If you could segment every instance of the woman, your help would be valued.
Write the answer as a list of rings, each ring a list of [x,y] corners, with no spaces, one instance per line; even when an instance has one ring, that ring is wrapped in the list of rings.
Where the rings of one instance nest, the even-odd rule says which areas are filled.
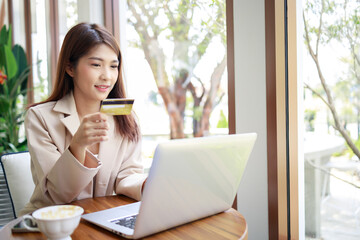
[[[101,101],[106,98],[126,98],[125,91],[121,73],[122,61],[120,50],[113,36],[105,29],[95,24],[80,23],[69,30],[64,40],[60,53],[54,89],[50,97],[43,102],[34,105],[27,111],[25,126],[31,160],[31,167],[35,188],[29,203],[23,208],[22,215],[37,209],[49,205],[68,203],[79,199],[117,194],[124,194],[140,201],[142,188],[146,178],[143,172],[143,167],[141,159],[141,139],[139,127],[133,114],[124,116],[108,116],[99,112]]]

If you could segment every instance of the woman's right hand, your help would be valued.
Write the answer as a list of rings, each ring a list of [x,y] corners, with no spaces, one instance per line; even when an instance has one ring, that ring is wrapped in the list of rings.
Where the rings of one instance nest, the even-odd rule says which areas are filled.
[[[109,125],[107,121],[107,115],[102,113],[98,112],[97,113],[91,114],[84,116],[77,131],[74,136],[70,144],[69,149],[72,153],[80,162],[80,163],[84,164],[85,161],[86,149],[92,145],[104,141],[108,140],[108,135]]]

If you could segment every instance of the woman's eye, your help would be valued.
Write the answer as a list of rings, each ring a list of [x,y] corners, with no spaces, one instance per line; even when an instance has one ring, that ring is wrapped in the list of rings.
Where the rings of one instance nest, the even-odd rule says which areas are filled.
[[[100,67],[100,64],[92,63],[94,64],[90,64],[95,67]]]
[[[118,67],[118,65],[112,65],[111,68],[117,69]]]

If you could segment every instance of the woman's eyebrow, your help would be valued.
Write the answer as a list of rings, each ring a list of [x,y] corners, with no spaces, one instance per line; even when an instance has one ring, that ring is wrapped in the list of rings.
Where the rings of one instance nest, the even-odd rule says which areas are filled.
[[[93,60],[104,61],[104,59],[99,57],[90,57],[87,59]],[[115,59],[110,62],[116,63],[120,62],[117,60],[119,59]]]

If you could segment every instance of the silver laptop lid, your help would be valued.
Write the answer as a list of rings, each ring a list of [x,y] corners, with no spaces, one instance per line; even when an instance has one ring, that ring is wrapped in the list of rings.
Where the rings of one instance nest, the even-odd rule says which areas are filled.
[[[153,163],[149,173],[148,179],[144,190],[139,214],[136,221],[134,237],[138,238],[195,220],[227,210],[232,206],[236,194],[246,165],[257,136],[254,132],[246,134],[240,134],[187,139],[173,140],[159,144],[155,152]]]

